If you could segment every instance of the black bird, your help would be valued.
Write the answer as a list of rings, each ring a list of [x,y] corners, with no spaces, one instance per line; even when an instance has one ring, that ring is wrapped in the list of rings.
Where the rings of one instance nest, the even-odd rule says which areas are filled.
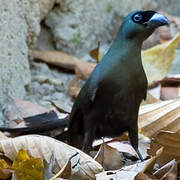
[[[102,60],[96,67],[90,75],[87,81],[81,90],[74,104],[69,117],[69,126],[68,130],[69,136],[69,143],[74,146],[83,149],[87,154],[91,150],[92,144],[94,139],[107,136],[112,137],[121,135],[126,130],[129,134],[130,142],[141,160],[143,159],[138,149],[138,127],[137,122],[139,107],[142,100],[146,98],[147,84],[147,79],[141,61],[141,49],[143,41],[149,37],[154,31],[154,30],[160,26],[167,25],[168,21],[166,17],[154,11],[142,11],[135,11],[128,14],[125,18],[116,37],[111,47]],[[60,123],[58,123],[57,128],[61,127]],[[4,128],[0,128],[0,130],[7,130]],[[50,124],[48,124],[49,128]]]

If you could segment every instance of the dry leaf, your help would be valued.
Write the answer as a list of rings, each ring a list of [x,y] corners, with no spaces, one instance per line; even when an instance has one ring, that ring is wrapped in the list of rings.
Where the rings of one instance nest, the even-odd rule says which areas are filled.
[[[109,179],[118,180],[134,180],[134,178],[138,172],[142,171],[143,168],[147,162],[148,161],[143,161],[143,162],[128,166],[122,167],[121,169],[114,171],[105,171],[96,175],[96,180],[111,180]]]
[[[92,63],[80,61],[79,63],[76,63],[75,70],[76,75],[82,79],[85,80],[87,80],[90,73],[92,72],[96,65],[95,63]]]
[[[158,45],[155,46],[142,52],[142,59],[143,64],[148,80],[148,82],[149,86],[153,84],[154,81],[158,81],[162,79],[166,76],[170,69],[172,62],[174,58],[175,50],[177,48],[179,41],[179,34],[178,34],[171,40],[165,43]]]
[[[51,178],[50,179],[50,180],[54,180],[59,177],[63,178],[64,179],[70,179],[71,175],[71,163],[70,159],[69,159],[62,169],[54,176]]]
[[[98,162],[103,166],[105,170],[114,170],[118,169],[122,167],[124,163],[123,162],[124,157],[123,157],[122,153],[121,153],[116,149],[110,146],[105,143],[103,143],[100,147],[100,148],[94,159]]]
[[[11,176],[12,172],[10,172],[9,168],[10,170],[10,166],[4,159],[0,159],[0,179],[7,179]]]
[[[102,58],[102,56],[100,52],[100,42],[98,42],[98,47],[90,51],[89,53],[93,59],[94,58],[98,63]]]
[[[180,160],[180,132],[176,132],[176,133],[168,131],[163,131],[159,133],[158,133],[156,137],[153,138],[150,145],[150,149],[148,150],[148,154],[152,156],[153,156],[160,147],[163,147],[163,152],[159,159],[158,158],[158,162],[160,165],[161,166],[170,161],[174,159],[178,161]]]
[[[157,159],[162,155],[163,151],[163,147],[161,147],[161,148],[157,150],[155,156],[151,157],[151,159],[149,159],[149,160],[145,165],[142,171],[141,172],[148,174],[152,174],[154,170],[154,166],[156,162]]]
[[[42,160],[39,158],[30,158],[26,150],[21,149],[17,154],[17,156],[15,160],[14,160],[12,165],[12,169],[15,170],[15,173],[18,179],[19,180],[32,180],[36,179],[39,180],[43,180],[43,172],[44,166]]]
[[[140,107],[139,115],[138,120],[140,130],[141,128],[141,133],[149,138],[156,135],[161,130],[167,130],[176,132],[177,131],[180,129],[180,98],[175,99],[166,101],[161,101],[154,104],[145,105]]]
[[[177,178],[177,162],[174,160],[173,160],[169,162],[152,174],[155,176],[159,179],[167,179],[165,178],[172,174],[176,177],[172,177],[174,178],[174,180]]]
[[[153,180],[154,178],[153,179],[149,177],[149,176],[142,172],[140,172],[135,176],[134,180]]]
[[[87,79],[88,76],[91,72],[92,71],[96,64],[92,63],[84,62],[73,56],[71,56],[65,53],[58,51],[39,51],[33,50],[29,53],[34,57],[34,60],[40,60],[47,63],[48,64],[55,65],[55,66],[75,71],[77,75],[83,79]]]
[[[59,168],[59,170],[62,169],[70,157],[75,154],[78,153],[78,155],[71,159],[72,168],[71,171],[72,171],[72,175],[71,173],[72,178],[85,179],[95,179],[95,175],[103,170],[102,166],[94,160],[89,156],[81,151],[62,142],[61,142],[49,137],[37,135],[28,135],[26,136],[22,136],[5,140],[1,140],[0,143],[0,152],[12,160],[14,160],[18,152],[18,150],[23,149],[27,150],[29,155],[32,157],[36,158],[40,158],[44,160],[45,162],[49,163],[52,155],[53,154],[55,158],[55,166]]]
[[[136,156],[137,157],[136,151],[135,151],[131,145],[126,142],[114,141],[110,142],[107,144],[107,145],[117,150],[119,151],[117,152],[123,152],[131,154],[132,156]]]
[[[75,68],[75,64],[80,61],[79,59],[73,56],[71,56],[65,53],[58,51],[40,51],[33,50],[29,52],[31,53],[30,54],[34,59],[35,60],[40,60],[47,63],[48,64],[54,65],[58,67],[62,67],[70,70],[74,70]]]
[[[175,180],[177,177],[177,162],[174,160],[171,161],[166,164],[160,168],[156,170],[155,171],[154,166],[156,162],[157,158],[159,158],[162,154],[163,151],[161,151],[158,155],[151,158],[146,164],[143,170],[136,175],[134,179],[137,180],[145,180],[158,179],[163,180],[167,179],[168,180],[169,177],[173,177],[172,178],[171,180]]]

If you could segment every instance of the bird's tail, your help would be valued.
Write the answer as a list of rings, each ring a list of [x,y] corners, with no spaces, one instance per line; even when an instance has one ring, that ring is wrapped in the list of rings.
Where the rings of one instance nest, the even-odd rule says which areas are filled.
[[[69,122],[69,116],[65,117],[66,118],[59,119],[57,115],[54,111],[49,111],[51,112],[41,114],[39,115],[26,118],[25,117],[25,122],[27,126],[27,127],[14,128],[4,127],[0,127],[0,131],[5,131],[13,133],[17,133],[23,135],[25,134],[40,133],[57,129],[63,129],[68,126]]]

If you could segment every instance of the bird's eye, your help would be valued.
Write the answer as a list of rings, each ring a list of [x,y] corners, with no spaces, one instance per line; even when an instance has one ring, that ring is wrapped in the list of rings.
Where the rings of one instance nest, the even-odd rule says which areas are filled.
[[[136,22],[140,22],[142,19],[142,15],[140,14],[135,14],[133,18],[134,21]]]

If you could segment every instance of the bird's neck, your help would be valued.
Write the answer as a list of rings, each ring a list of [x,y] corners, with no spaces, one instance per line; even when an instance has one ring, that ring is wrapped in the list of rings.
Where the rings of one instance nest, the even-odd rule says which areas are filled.
[[[123,48],[124,50],[124,52],[130,53],[130,52],[135,55],[135,54],[139,54],[140,56],[141,52],[141,51],[143,40],[142,40],[138,38],[129,38],[125,36],[121,30],[120,30],[117,35],[117,36],[112,45],[112,49],[118,49],[116,50]]]

